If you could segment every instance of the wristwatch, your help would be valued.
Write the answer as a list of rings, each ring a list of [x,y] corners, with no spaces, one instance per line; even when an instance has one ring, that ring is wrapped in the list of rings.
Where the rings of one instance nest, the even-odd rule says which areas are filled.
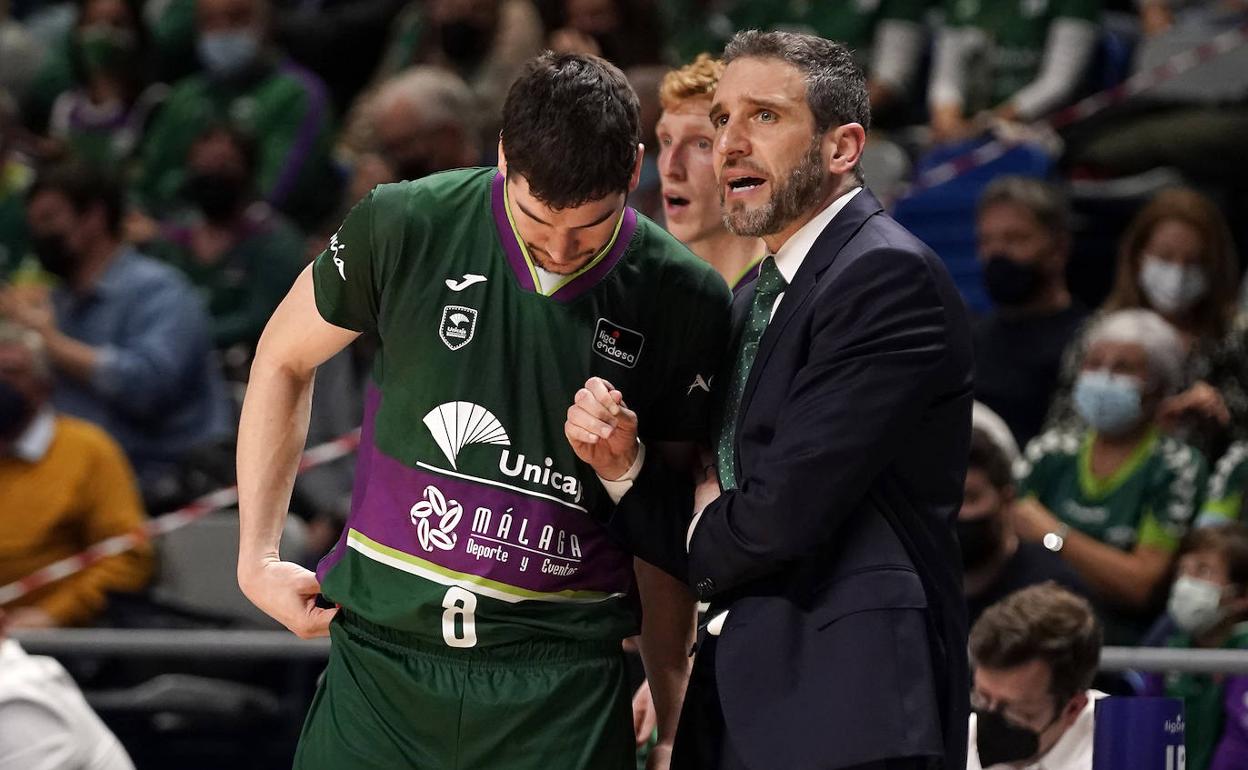
[[[1064,546],[1065,542],[1070,530],[1069,524],[1061,524],[1057,530],[1045,534],[1042,539],[1042,544],[1045,548],[1054,553],[1060,552]]]

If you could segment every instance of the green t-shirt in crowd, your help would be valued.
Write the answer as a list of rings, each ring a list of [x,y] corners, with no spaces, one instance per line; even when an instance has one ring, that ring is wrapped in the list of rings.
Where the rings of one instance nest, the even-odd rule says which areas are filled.
[[[1184,699],[1186,770],[1207,770],[1224,732],[1227,716],[1226,691],[1226,675],[1171,672],[1164,675],[1164,696]],[[1221,649],[1248,650],[1248,623],[1240,623],[1233,628],[1231,635]],[[1166,647],[1179,649],[1190,649],[1194,646],[1190,634],[1180,631],[1166,640]]]
[[[214,345],[221,350],[239,344],[254,346],[270,317],[306,264],[302,235],[290,222],[263,203],[257,203],[249,208],[238,227],[236,243],[212,263],[204,263],[194,256],[191,246],[192,228],[189,224],[163,227],[160,238],[145,247],[149,254],[181,269],[203,295],[211,317]]]
[[[1237,442],[1231,445],[1216,466],[1214,471],[1210,477],[1204,502],[1197,522],[1201,526],[1240,521],[1243,517],[1244,491],[1248,484],[1248,442]]]
[[[1201,499],[1208,474],[1206,462],[1200,453],[1155,429],[1149,432],[1119,469],[1109,479],[1094,476],[1091,466],[1091,453],[1095,432],[1050,431],[1033,440],[1026,450],[1020,489],[1023,496],[1033,496],[1067,525],[1103,543],[1128,552],[1139,546],[1174,552],[1192,522]],[[1148,627],[1152,613],[1129,613],[1101,603],[1100,610],[1106,626],[1106,644],[1133,644]]]
[[[1005,103],[1016,93],[1035,80],[1040,70],[1051,24],[1059,18],[1084,20],[1096,24],[1100,22],[1101,0],[944,0],[945,24],[950,27],[973,27],[982,30],[988,37],[987,59],[973,69],[977,78],[984,78],[971,91],[988,95],[991,107]]]

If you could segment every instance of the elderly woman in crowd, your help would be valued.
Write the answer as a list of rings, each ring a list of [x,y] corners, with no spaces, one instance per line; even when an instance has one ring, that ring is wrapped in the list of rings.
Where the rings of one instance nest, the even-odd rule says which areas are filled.
[[[1169,189],[1158,194],[1135,218],[1123,237],[1115,285],[1101,312],[1140,308],[1155,311],[1177,330],[1180,341],[1180,380],[1176,395],[1162,403],[1158,418],[1163,429],[1202,451],[1210,462],[1220,456],[1232,439],[1243,438],[1248,425],[1248,393],[1245,389],[1245,369],[1248,353],[1248,319],[1238,313],[1236,302],[1236,259],[1228,224],[1212,201],[1191,189]],[[1088,348],[1086,331],[1068,347],[1058,388],[1049,413],[1048,426],[1071,427],[1082,424],[1071,394]]]
[[[1105,625],[1109,644],[1135,643],[1156,614],[1158,593],[1166,581],[1174,555],[1199,505],[1208,467],[1199,452],[1161,432],[1157,424],[1167,400],[1180,387],[1185,346],[1182,335],[1160,316],[1148,310],[1134,309],[1105,313],[1089,327],[1073,398],[1076,410],[1087,427],[1049,431],[1030,443],[1021,466],[1021,500],[1015,507],[1015,523],[1022,539],[1041,543],[1067,560],[1092,591]]]

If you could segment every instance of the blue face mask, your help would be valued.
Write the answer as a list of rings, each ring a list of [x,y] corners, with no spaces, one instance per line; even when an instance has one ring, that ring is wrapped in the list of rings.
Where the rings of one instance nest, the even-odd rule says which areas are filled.
[[[1081,373],[1074,388],[1074,401],[1076,409],[1082,418],[1096,431],[1110,435],[1121,434],[1137,426],[1142,418],[1142,398],[1140,382],[1135,378],[1125,375],[1116,375],[1103,371],[1088,371]]]
[[[197,49],[200,60],[211,73],[219,77],[228,77],[239,74],[252,64],[257,58],[260,48],[260,38],[249,28],[224,32],[215,32],[200,35],[197,42]]]

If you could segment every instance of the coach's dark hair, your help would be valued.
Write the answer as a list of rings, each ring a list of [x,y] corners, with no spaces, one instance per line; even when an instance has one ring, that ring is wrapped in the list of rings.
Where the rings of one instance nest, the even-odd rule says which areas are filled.
[[[78,214],[84,214],[95,205],[103,206],[106,226],[111,235],[120,235],[125,203],[123,186],[116,176],[96,166],[78,161],[70,161],[47,170],[39,175],[27,193],[27,202],[43,192],[55,192],[66,198]]]
[[[639,100],[621,70],[595,55],[545,53],[529,61],[509,91],[504,105],[501,135],[508,172],[522,174],[534,196],[553,209],[564,209],[628,190],[640,140]]]
[[[1037,659],[1049,665],[1051,674],[1050,691],[1059,709],[1074,696],[1090,687],[1098,667],[1102,642],[1101,626],[1088,601],[1050,581],[1017,591],[985,610],[969,633],[969,648],[972,665],[1000,670],[1013,669]]]
[[[813,35],[793,32],[746,30],[737,33],[726,46],[723,57],[725,65],[742,58],[769,58],[784,61],[796,67],[804,75],[807,89],[807,102],[813,114],[817,132],[822,133],[840,125],[853,122],[860,124],[869,131],[871,118],[868,92],[865,75],[847,46]]]

